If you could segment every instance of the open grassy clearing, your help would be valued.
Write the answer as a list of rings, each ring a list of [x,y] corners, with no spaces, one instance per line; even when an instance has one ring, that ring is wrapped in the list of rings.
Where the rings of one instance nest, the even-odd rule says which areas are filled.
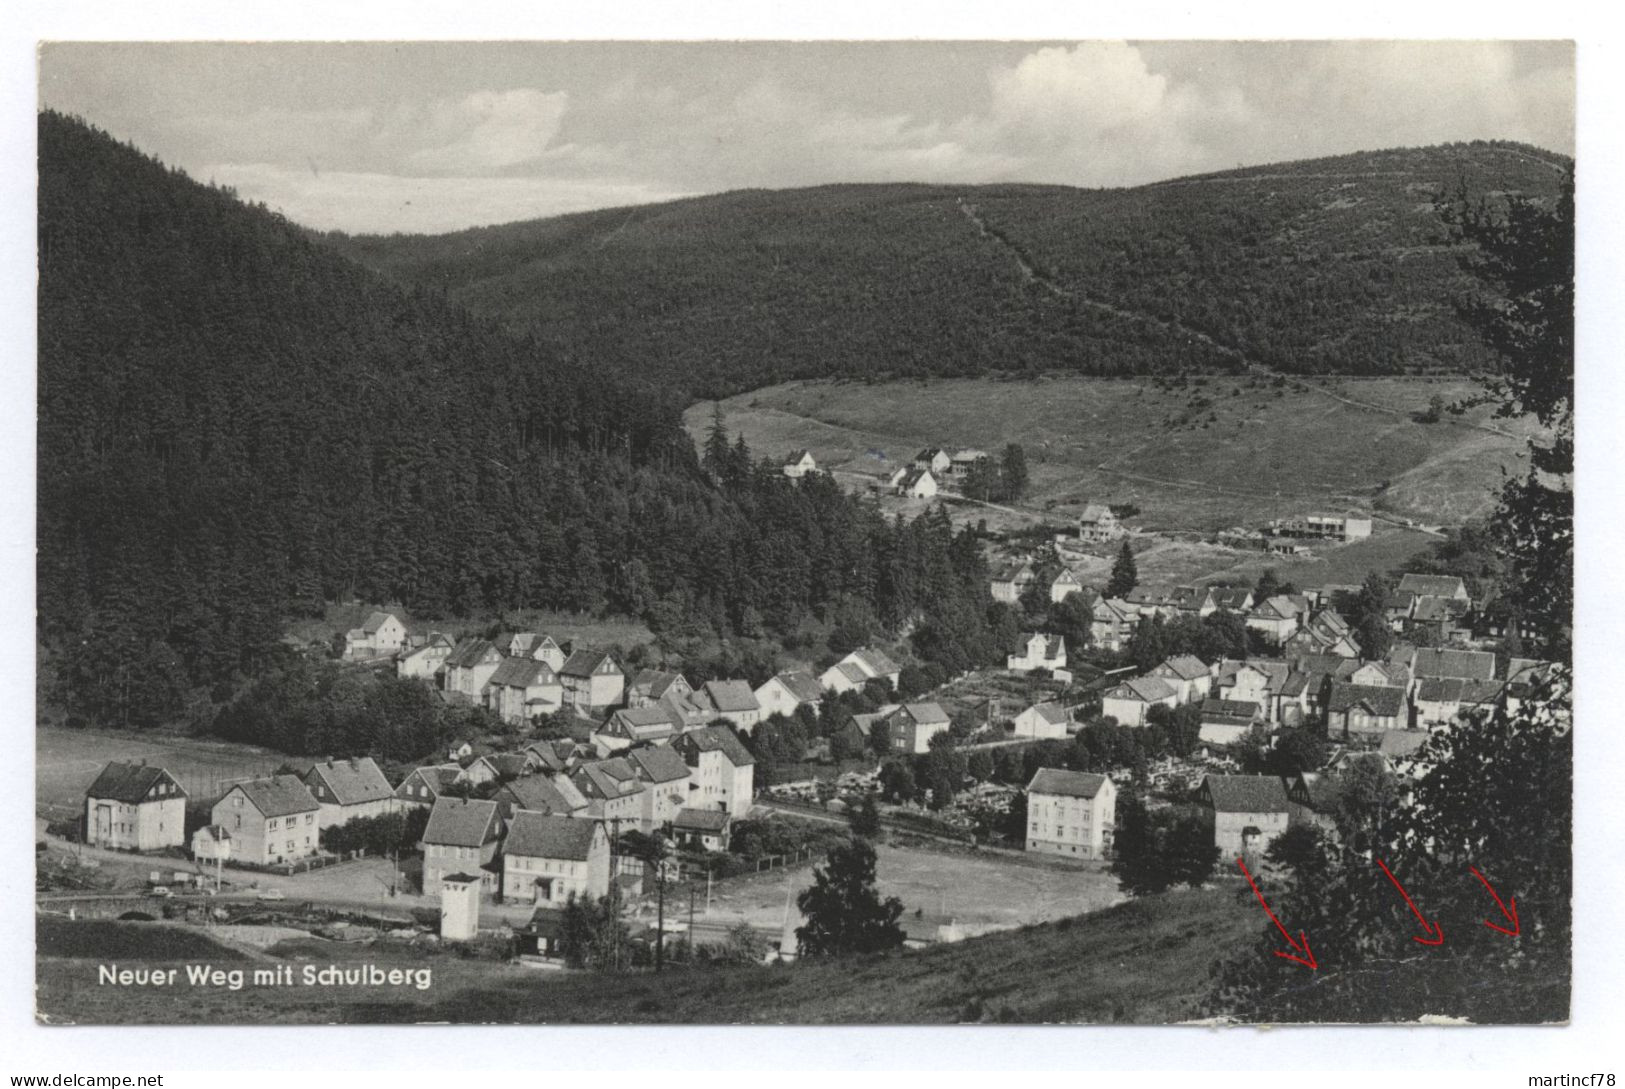
[[[727,424],[761,454],[777,457],[806,446],[825,467],[856,477],[877,478],[927,445],[969,446],[996,451],[1011,440],[1024,444],[1033,484],[1021,507],[1061,521],[1089,501],[1137,504],[1148,528],[1210,530],[1323,508],[1380,508],[1429,522],[1454,523],[1487,509],[1502,466],[1516,465],[1529,425],[1523,421],[1494,421],[1484,407],[1428,425],[1413,420],[1435,394],[1452,403],[1477,389],[1466,379],[1330,378],[1274,385],[1264,378],[1214,376],[1190,379],[1185,386],[1160,387],[1148,380],[1051,377],[1030,380],[968,379],[866,383],[833,380],[790,382],[724,400]],[[686,417],[691,433],[701,439],[713,416],[709,402],[692,406]]]
[[[1007,931],[927,950],[832,963],[691,970],[616,978],[584,974],[544,973],[379,944],[370,949],[379,967],[432,967],[433,987],[252,988],[231,992],[179,984],[174,989],[97,987],[92,962],[45,957],[39,961],[37,1009],[50,1020],[86,1023],[345,1023],[441,1021],[459,1023],[954,1023],[968,1021],[1165,1023],[1198,1017],[1212,966],[1245,945],[1259,929],[1259,914],[1243,886],[1227,881],[1215,887],[1125,903],[1087,916]]]

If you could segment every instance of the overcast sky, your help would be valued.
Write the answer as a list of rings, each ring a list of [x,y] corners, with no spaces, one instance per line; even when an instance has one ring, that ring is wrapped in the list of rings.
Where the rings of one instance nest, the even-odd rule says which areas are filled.
[[[215,180],[313,227],[375,232],[443,230],[746,187],[791,187],[844,181],[1029,182],[1121,187],[1196,172],[1350,151],[1484,138],[1524,141],[1568,154],[1574,153],[1574,54],[1567,43],[947,43],[783,43],[55,44],[40,50],[41,104],[74,113],[203,180]]]

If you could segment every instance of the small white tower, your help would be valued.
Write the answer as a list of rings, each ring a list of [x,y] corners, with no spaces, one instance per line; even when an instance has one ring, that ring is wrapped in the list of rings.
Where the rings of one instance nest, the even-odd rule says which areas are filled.
[[[478,933],[481,881],[479,877],[465,874],[445,875],[441,880],[441,917],[440,932],[442,940],[465,941],[474,939]]]

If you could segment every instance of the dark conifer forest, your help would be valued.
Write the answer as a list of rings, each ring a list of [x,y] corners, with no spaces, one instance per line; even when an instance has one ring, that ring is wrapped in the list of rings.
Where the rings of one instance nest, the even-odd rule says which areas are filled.
[[[39,118],[38,595],[42,698],[85,722],[142,728],[170,721],[199,701],[219,705],[275,659],[287,620],[341,599],[398,603],[432,616],[531,607],[628,614],[727,634],[787,630],[809,614],[839,611],[894,630],[911,621],[923,656],[951,667],[999,655],[979,548],[938,516],[895,524],[820,476],[796,484],[738,447],[703,465],[679,423],[684,401],[634,360],[578,359],[545,339],[478,318],[439,291],[398,285],[336,252],[275,213],[193,180],[77,120],[48,112]]]

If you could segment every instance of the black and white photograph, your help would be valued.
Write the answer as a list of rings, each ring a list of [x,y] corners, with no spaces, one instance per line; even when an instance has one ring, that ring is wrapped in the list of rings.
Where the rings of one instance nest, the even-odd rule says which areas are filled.
[[[1469,1027],[1570,1023],[1576,871],[1618,862],[1575,852],[1574,592],[1576,204],[1576,42],[1562,39],[984,40],[39,41],[37,51],[32,1017],[68,1049],[83,1026],[438,1025],[1101,1026],[1406,1025],[1447,1037]]]

